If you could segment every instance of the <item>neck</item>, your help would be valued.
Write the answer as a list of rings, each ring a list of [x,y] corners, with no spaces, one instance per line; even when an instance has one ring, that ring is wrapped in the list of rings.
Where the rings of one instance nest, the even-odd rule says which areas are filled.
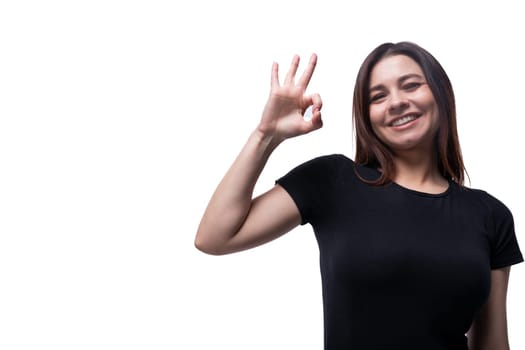
[[[393,180],[398,184],[407,188],[424,192],[433,193],[442,193],[448,186],[448,181],[440,174],[438,169],[437,152],[433,151],[429,152],[419,152],[415,151],[405,151],[394,155],[395,175]]]

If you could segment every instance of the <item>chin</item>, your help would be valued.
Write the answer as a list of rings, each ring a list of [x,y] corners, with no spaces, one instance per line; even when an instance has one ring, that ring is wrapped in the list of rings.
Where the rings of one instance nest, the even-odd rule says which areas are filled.
[[[427,150],[433,145],[433,141],[435,138],[435,133],[426,133],[422,135],[404,135],[404,137],[388,138],[382,138],[382,140],[388,147],[394,151],[411,151],[419,149],[423,150]]]
[[[418,138],[416,139],[407,139],[403,140],[389,141],[385,142],[390,149],[395,152],[400,151],[404,152],[409,151],[413,151],[419,149],[424,150],[428,149],[432,142],[427,139],[422,139]]]

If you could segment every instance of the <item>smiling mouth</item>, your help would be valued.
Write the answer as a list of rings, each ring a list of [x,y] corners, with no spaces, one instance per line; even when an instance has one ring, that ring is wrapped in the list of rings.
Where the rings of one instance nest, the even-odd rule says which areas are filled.
[[[411,113],[396,119],[392,121],[389,125],[390,126],[396,127],[397,126],[401,126],[406,124],[410,122],[415,120],[421,116],[421,114]]]

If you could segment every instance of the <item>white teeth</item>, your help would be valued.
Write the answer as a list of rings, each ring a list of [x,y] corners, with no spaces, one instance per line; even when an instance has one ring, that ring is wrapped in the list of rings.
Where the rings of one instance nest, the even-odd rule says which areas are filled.
[[[399,126],[409,122],[416,119],[417,117],[416,115],[412,114],[413,115],[408,115],[404,117],[397,119],[393,122],[390,124],[393,126]]]

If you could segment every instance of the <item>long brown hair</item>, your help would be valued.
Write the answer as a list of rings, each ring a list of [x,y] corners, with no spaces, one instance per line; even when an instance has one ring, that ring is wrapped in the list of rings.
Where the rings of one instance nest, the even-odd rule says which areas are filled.
[[[371,125],[369,113],[369,88],[371,71],[378,62],[384,58],[396,55],[404,55],[410,57],[421,67],[437,105],[439,114],[439,127],[435,140],[439,172],[447,179],[463,185],[465,171],[457,131],[455,98],[451,83],[446,73],[438,61],[427,51],[416,44],[407,41],[396,43],[384,43],[373,50],[365,59],[358,73],[354,90],[353,103],[353,122],[356,138],[355,163],[367,165],[381,169],[381,176],[373,181],[366,181],[376,185],[382,185],[392,181],[395,174],[392,150],[376,136]]]

